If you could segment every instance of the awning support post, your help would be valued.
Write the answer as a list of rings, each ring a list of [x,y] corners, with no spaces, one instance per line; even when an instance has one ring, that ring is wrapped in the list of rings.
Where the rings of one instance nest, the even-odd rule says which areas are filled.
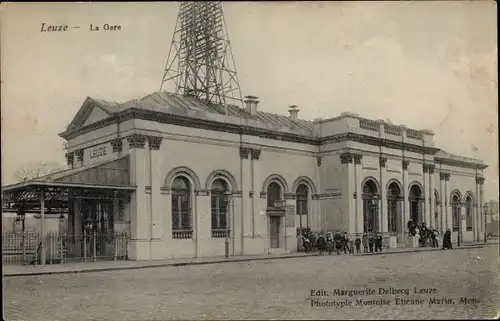
[[[41,244],[40,248],[41,254],[41,264],[45,266],[46,260],[46,246],[45,241],[46,243],[45,226],[45,187],[43,186],[41,187],[40,188],[40,192],[41,212],[41,226],[40,230],[41,232]]]

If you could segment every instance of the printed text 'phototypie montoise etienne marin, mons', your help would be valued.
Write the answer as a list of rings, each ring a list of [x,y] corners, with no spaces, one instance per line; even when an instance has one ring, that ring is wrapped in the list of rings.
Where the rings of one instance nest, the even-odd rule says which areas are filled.
[[[339,308],[361,306],[404,305],[456,305],[457,303],[463,305],[478,305],[481,301],[472,297],[451,298],[446,296],[440,296],[437,288],[420,288],[416,287],[410,288],[390,288],[341,289],[326,290],[324,289],[310,291],[311,301],[311,307],[328,307]],[[330,297],[348,297],[338,300],[324,300]],[[382,298],[371,299],[370,296],[385,296]]]

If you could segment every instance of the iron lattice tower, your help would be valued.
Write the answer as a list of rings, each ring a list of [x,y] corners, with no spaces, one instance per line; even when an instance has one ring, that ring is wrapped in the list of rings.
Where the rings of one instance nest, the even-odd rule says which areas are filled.
[[[238,106],[243,108],[243,101],[234,61],[223,13],[222,2],[216,1],[212,2],[185,2],[181,4],[160,90],[166,90],[167,83],[171,82],[175,87],[175,93],[194,96],[201,100],[217,104]]]

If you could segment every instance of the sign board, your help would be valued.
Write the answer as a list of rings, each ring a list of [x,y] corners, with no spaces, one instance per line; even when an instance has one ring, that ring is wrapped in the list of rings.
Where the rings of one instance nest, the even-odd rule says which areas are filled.
[[[98,163],[116,158],[116,154],[112,153],[112,149],[110,142],[94,146],[84,149],[84,165],[95,164],[93,163]]]

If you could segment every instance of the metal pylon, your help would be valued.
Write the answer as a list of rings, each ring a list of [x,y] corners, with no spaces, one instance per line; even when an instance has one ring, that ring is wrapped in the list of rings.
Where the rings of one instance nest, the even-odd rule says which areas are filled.
[[[166,90],[167,86],[173,89],[175,93],[193,96],[210,103],[243,107],[243,102],[239,82],[237,76],[232,52],[223,14],[222,2],[185,2],[181,4],[160,90]]]

